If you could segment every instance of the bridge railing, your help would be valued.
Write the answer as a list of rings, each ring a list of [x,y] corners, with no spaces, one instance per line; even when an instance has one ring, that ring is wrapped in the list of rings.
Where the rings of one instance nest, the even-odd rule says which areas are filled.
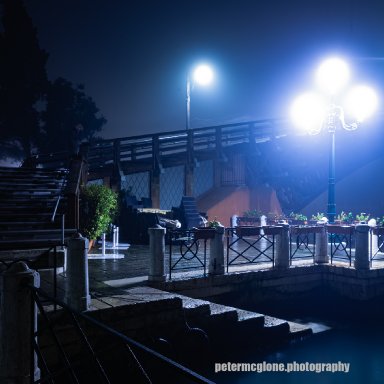
[[[88,160],[91,170],[110,165],[117,162],[146,162],[152,166],[156,161],[161,163],[164,158],[182,156],[185,161],[192,160],[196,152],[202,153],[216,151],[219,156],[221,151],[224,148],[246,143],[254,143],[261,142],[287,135],[287,130],[284,125],[285,119],[268,119],[264,120],[254,121],[199,128],[188,130],[171,131],[157,134],[141,135],[100,141],[89,146]]]

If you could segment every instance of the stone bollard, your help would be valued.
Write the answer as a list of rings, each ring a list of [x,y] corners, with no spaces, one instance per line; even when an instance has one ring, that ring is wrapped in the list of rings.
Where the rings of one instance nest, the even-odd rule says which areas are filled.
[[[316,233],[315,236],[315,260],[314,258],[315,263],[320,264],[324,264],[329,263],[328,246],[328,234],[327,230],[326,225],[323,225],[320,227],[321,231]]]
[[[237,215],[232,215],[234,216],[231,216],[230,220],[230,224],[231,228],[234,228],[238,226],[238,225],[237,221],[238,217]],[[233,239],[238,237],[235,233],[236,232],[232,232],[231,231]]]
[[[210,241],[210,253],[209,264],[208,275],[223,275],[225,271],[224,254],[224,233],[225,229],[224,226],[218,226],[215,230],[215,236]]]
[[[282,224],[280,228],[280,233],[276,237],[276,244],[275,248],[276,250],[275,267],[283,269],[284,268],[289,268],[290,264],[289,237],[289,224]]]
[[[37,288],[40,286],[40,277],[38,273],[32,270],[23,262],[17,262],[4,271],[0,275],[0,383],[27,384],[36,381],[40,379],[40,370],[37,366],[37,358],[35,353],[32,354],[32,341],[33,333],[37,331],[37,314],[36,305],[31,306],[32,300],[31,290],[24,285],[28,284]],[[31,372],[33,366],[34,381],[31,377]],[[30,362],[33,357],[34,362]]]
[[[88,263],[88,249],[89,241],[78,233],[71,238],[68,242],[67,260],[66,287],[65,300],[68,306],[75,310],[80,312],[88,310],[91,302],[89,292]]]
[[[369,255],[369,231],[370,227],[366,224],[357,224],[355,230],[355,258],[354,265],[357,270],[366,270],[370,268]]]
[[[377,226],[377,222],[376,219],[370,219],[368,222],[368,224],[371,229],[369,238],[369,242],[370,256],[372,258],[379,250],[379,245],[378,240],[379,242],[378,235],[374,232],[374,228]]]
[[[165,239],[166,229],[160,226],[154,228],[148,228],[149,239],[150,243],[150,256],[149,271],[148,280],[153,281],[162,282],[166,280],[165,269]]]

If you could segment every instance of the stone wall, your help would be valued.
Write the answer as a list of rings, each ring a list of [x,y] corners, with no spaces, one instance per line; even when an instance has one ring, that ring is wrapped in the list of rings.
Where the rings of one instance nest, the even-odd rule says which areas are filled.
[[[272,269],[229,274],[218,276],[210,276],[203,278],[196,278],[185,280],[174,280],[153,285],[162,290],[180,293],[190,297],[203,298],[232,293],[240,293],[258,300],[273,300],[311,291],[316,288],[326,287],[342,296],[358,300],[367,300],[384,294],[384,269],[357,270],[353,268],[329,264],[294,267],[283,269]]]

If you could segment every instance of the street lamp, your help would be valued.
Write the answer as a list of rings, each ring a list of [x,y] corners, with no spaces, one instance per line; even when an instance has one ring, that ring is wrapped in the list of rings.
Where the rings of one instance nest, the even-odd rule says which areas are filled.
[[[338,58],[330,58],[323,62],[320,66],[316,74],[316,80],[319,85],[326,93],[328,97],[328,101],[324,100],[324,97],[315,93],[309,93],[299,96],[293,103],[291,112],[294,124],[300,127],[310,134],[319,134],[323,128],[328,131],[330,140],[329,149],[328,203],[327,210],[327,215],[329,223],[334,223],[336,213],[335,190],[335,134],[337,130],[342,129],[351,131],[357,129],[362,121],[371,115],[377,106],[378,101],[376,94],[370,87],[363,85],[358,86],[349,91],[345,100],[344,107],[349,116],[353,117],[352,123],[346,123],[344,116],[344,108],[340,105],[336,104],[336,98],[347,82],[349,78],[349,67],[344,61]]]
[[[214,75],[211,67],[205,64],[203,64],[196,67],[192,74],[192,82],[191,79],[190,73],[187,74],[186,93],[186,130],[190,129],[190,107],[191,91],[196,83],[202,86],[208,85],[212,82]]]

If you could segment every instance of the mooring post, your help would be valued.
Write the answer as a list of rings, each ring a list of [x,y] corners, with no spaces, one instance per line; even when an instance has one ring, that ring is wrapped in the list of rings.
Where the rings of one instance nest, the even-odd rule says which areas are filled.
[[[319,230],[320,231],[315,233],[315,260],[314,258],[315,263],[320,264],[324,264],[329,263],[328,246],[328,234],[326,225],[325,224],[319,227],[318,226]]]
[[[71,238],[68,242],[67,262],[66,287],[65,300],[68,305],[75,310],[80,312],[88,310],[91,302],[89,291],[88,266],[88,249],[89,243],[88,239],[83,237],[78,233]]]
[[[32,270],[23,262],[18,262],[13,264],[7,269],[3,270],[0,274],[0,383],[19,384],[28,384],[40,379],[40,371],[37,365],[37,357],[33,350],[32,342],[34,334],[37,330],[37,312],[36,305],[32,300],[32,291],[26,286],[29,285],[38,288],[40,285],[40,277],[38,273]]]
[[[210,252],[209,267],[208,271],[209,275],[223,275],[225,271],[224,258],[224,230],[225,230],[224,226],[218,226],[215,230],[215,235],[210,241]]]
[[[366,270],[370,268],[369,253],[369,233],[370,227],[366,224],[358,224],[355,228],[355,258],[354,265],[357,270]]]
[[[150,256],[149,271],[148,280],[151,281],[161,282],[166,280],[165,269],[165,239],[166,229],[160,226],[153,228],[148,228],[149,239],[150,245]]]
[[[289,268],[290,263],[289,238],[289,224],[282,224],[280,228],[280,232],[276,237],[276,243],[275,248],[276,250],[275,267],[283,269],[285,268]]]

